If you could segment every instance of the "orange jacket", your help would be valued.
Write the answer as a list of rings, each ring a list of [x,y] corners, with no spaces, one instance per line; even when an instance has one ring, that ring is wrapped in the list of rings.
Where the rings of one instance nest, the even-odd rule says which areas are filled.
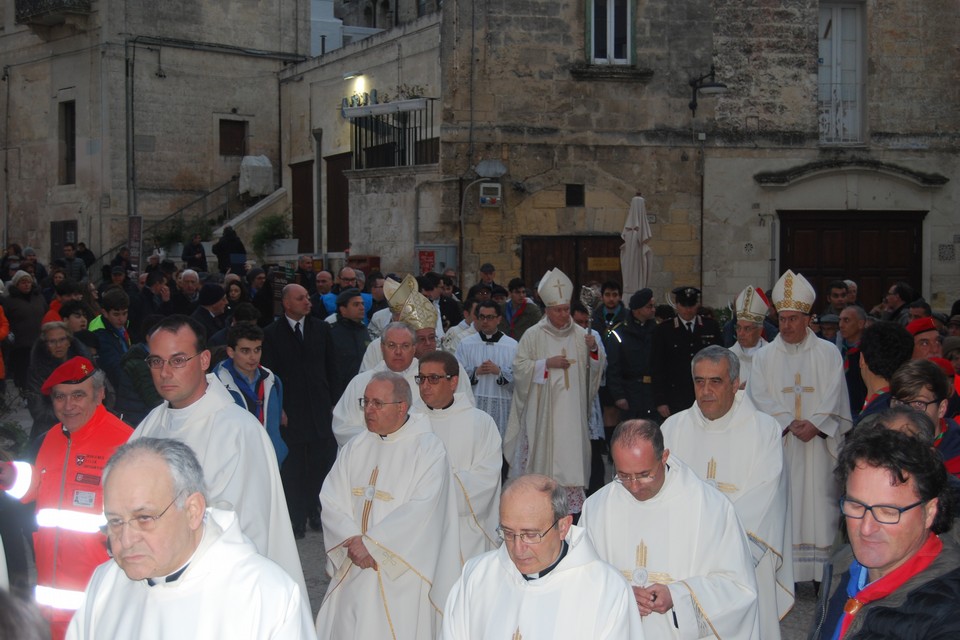
[[[47,433],[32,468],[24,463],[16,463],[18,474],[10,494],[24,502],[36,501],[38,531],[34,535],[37,575],[37,602],[42,606],[45,617],[51,621],[54,638],[62,637],[95,568],[109,559],[106,549],[106,538],[99,528],[104,524],[101,475],[107,461],[117,448],[129,439],[132,429],[99,405],[88,423],[71,435],[58,424]]]
[[[0,342],[6,340],[10,330],[9,323],[1,306],[0,308]],[[0,354],[0,380],[5,379],[5,367],[1,351]]]

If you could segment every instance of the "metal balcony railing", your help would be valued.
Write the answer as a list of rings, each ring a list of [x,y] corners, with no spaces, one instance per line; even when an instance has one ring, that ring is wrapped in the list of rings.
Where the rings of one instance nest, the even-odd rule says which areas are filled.
[[[15,0],[15,21],[19,24],[41,24],[50,25],[63,23],[68,15],[89,15],[91,11],[92,0]]]
[[[856,83],[822,83],[818,84],[818,118],[820,142],[824,144],[855,144],[863,142],[863,85]]]
[[[420,98],[389,103],[346,109],[345,113],[352,123],[352,134],[351,147],[354,169],[362,169],[430,164],[439,162],[439,141],[434,132],[433,113],[434,99]]]

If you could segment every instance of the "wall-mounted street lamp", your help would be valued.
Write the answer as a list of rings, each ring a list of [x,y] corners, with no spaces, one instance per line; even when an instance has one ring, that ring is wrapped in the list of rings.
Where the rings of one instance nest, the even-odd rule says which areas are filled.
[[[343,80],[348,80],[364,75],[363,72],[357,71],[352,71],[343,73]]]
[[[714,95],[726,92],[727,85],[715,81],[715,68],[712,64],[708,73],[689,81],[692,91],[692,98],[689,105],[693,115],[695,117],[698,104],[698,94],[705,95]]]

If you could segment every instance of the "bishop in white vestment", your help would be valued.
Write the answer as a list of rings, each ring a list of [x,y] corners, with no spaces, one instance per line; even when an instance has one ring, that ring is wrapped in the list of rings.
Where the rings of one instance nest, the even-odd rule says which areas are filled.
[[[544,276],[538,290],[547,307],[544,317],[524,334],[519,344],[513,368],[515,383],[512,405],[504,442],[504,452],[512,477],[528,473],[542,474],[553,478],[569,490],[573,512],[578,513],[590,475],[590,447],[587,427],[593,398],[597,393],[606,361],[595,340],[571,319],[569,302],[573,291],[572,283],[561,271],[555,269]]]
[[[715,489],[702,481],[688,466],[664,449],[659,427],[649,420],[630,420],[617,427],[610,446],[618,478],[587,499],[579,522],[587,531],[600,557],[618,569],[632,584],[646,637],[683,639],[716,638],[758,639],[757,589],[749,543],[731,502]]]
[[[689,409],[670,416],[661,426],[665,448],[685,462],[700,478],[718,489],[730,499],[747,533],[754,562],[758,588],[758,607],[762,637],[766,640],[780,639],[780,619],[788,613],[794,602],[794,589],[788,484],[784,464],[779,425],[773,418],[757,410],[744,391],[739,391],[738,359],[733,353],[717,345],[700,351],[693,359],[695,404]]]
[[[502,457],[501,437],[490,415],[468,404],[460,393],[454,393],[457,383],[454,377],[446,378],[449,371],[457,371],[457,362],[453,355],[446,352],[434,352],[424,356],[420,363],[419,394],[425,407],[424,411],[434,431],[444,444],[451,465],[459,516],[461,560],[466,560],[498,546],[496,530],[498,524]]]
[[[343,446],[320,494],[322,523],[330,583],[316,620],[319,638],[340,640],[397,639],[433,640],[439,631],[443,604],[460,570],[457,506],[449,463],[444,446],[422,414],[408,414],[411,393],[404,380],[395,374],[382,372],[373,377],[363,395],[368,429]],[[396,390],[406,386],[405,396]]]
[[[812,287],[801,276],[788,271],[778,282],[773,291],[774,303],[780,313],[780,334],[754,356],[747,392],[757,409],[774,417],[781,429],[791,495],[794,578],[797,582],[821,580],[823,564],[827,561],[838,527],[838,496],[832,473],[843,434],[853,426],[841,355],[835,345],[819,338],[809,329],[810,313],[815,297]]]

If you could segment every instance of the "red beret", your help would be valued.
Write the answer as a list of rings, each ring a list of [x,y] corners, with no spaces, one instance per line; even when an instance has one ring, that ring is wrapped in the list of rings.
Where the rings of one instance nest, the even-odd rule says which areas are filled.
[[[60,384],[79,384],[92,376],[96,369],[89,359],[78,356],[70,359],[55,369],[52,374],[48,377],[41,388],[41,392],[45,395],[49,395],[54,386]]]
[[[929,361],[937,365],[943,372],[946,375],[951,379],[956,375],[954,368],[952,364],[949,360],[939,357],[929,358]]]
[[[933,320],[931,317],[925,317],[916,319],[910,322],[906,327],[909,333],[914,336],[929,331],[935,331],[937,330]]]

